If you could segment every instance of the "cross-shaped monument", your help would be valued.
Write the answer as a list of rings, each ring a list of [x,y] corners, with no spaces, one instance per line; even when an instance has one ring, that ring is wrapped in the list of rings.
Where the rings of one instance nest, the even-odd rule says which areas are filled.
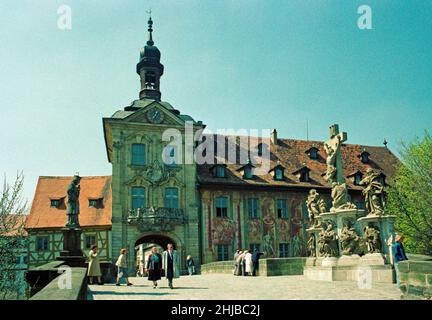
[[[338,124],[333,124],[330,128],[330,139],[326,142],[324,142],[324,148],[327,154],[327,161],[326,159],[327,166],[327,170],[325,176],[325,178],[331,186],[333,182],[340,183],[344,183],[345,179],[343,174],[342,163],[341,150],[341,146],[343,142],[347,141],[347,133],[345,132],[340,133]]]

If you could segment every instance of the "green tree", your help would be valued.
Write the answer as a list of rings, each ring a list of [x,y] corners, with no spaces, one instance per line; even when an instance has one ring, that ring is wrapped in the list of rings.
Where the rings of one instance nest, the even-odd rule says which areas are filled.
[[[388,202],[387,209],[388,213],[397,216],[395,227],[397,231],[405,236],[405,245],[408,252],[431,255],[432,253],[432,136],[426,131],[424,137],[415,139],[411,144],[402,144],[402,160],[388,194]]]
[[[26,202],[22,200],[22,194],[24,178],[23,174],[19,172],[13,184],[8,184],[5,177],[3,187],[0,194],[0,300],[5,299],[17,299],[17,294],[24,285],[22,277],[17,277],[17,259],[24,246],[26,246],[23,236],[24,226],[24,220],[22,217],[26,210],[27,206]]]

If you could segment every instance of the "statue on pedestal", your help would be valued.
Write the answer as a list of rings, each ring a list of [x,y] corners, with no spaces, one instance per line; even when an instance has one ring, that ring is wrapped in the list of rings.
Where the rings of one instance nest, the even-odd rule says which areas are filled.
[[[348,194],[347,187],[345,183],[339,183],[333,182],[332,187],[331,195],[333,200],[332,202],[332,206],[331,211],[335,211],[349,209],[356,209],[355,205],[348,201]]]
[[[311,234],[309,238],[307,243],[307,247],[309,252],[309,256],[312,257],[316,257],[316,252],[315,235],[313,234]]]
[[[367,247],[368,253],[380,253],[381,251],[381,245],[380,232],[378,228],[370,225],[364,228],[364,239],[366,243]]]
[[[327,223],[327,227],[326,229],[321,231],[319,235],[319,239],[318,241],[320,249],[320,253],[325,257],[334,257],[338,256],[338,250],[337,235],[335,231],[333,229],[333,225],[332,221]]]
[[[354,228],[353,227],[351,221],[348,221],[341,231],[340,239],[342,250],[342,254],[345,255],[359,254],[360,241],[361,239]]]
[[[79,206],[80,183],[81,178],[77,175],[75,175],[72,180],[68,187],[67,192],[68,197],[67,204],[67,222],[65,227],[71,229],[75,229],[80,227],[79,222],[78,216],[80,211]]]
[[[364,185],[366,187],[363,191],[363,195],[365,196],[365,200],[366,208],[370,215],[379,215],[377,216],[383,215],[384,211],[385,197],[385,192],[384,187],[381,182],[379,174],[375,173],[371,168],[367,169],[367,174],[365,178],[360,182],[360,185]]]
[[[326,164],[327,162],[327,170],[325,176],[326,181],[328,181],[332,188],[331,196],[332,194],[333,204],[331,211],[333,212],[346,209],[356,209],[356,206],[348,201],[348,194],[342,167],[341,144],[347,140],[347,136],[346,132],[339,133],[339,126],[335,124],[330,127],[330,139],[324,143],[324,148],[327,154]]]
[[[320,225],[320,221],[316,218],[318,217],[320,213],[322,213],[326,212],[325,204],[323,200],[321,199],[319,194],[315,189],[311,189],[309,192],[308,199],[307,197],[306,203],[308,211],[309,219],[309,223],[311,227],[319,227]]]

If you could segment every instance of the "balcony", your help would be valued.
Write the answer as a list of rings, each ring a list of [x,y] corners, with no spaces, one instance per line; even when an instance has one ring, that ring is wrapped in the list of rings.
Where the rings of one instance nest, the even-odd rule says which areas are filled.
[[[128,216],[127,221],[129,225],[133,225],[137,226],[140,232],[152,232],[173,231],[176,225],[181,225],[186,222],[186,218],[182,209],[174,208],[158,207],[160,208],[149,207],[151,208],[144,208],[130,209],[128,212]]]

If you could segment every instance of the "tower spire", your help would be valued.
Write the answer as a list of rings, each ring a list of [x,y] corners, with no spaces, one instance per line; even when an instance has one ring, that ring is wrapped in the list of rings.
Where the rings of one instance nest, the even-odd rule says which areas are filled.
[[[137,65],[136,70],[140,77],[141,87],[140,93],[139,95],[140,99],[154,99],[159,101],[161,97],[160,86],[160,77],[163,75],[164,67],[160,62],[161,53],[155,45],[152,37],[153,27],[153,22],[151,16],[152,10],[146,10],[147,14],[149,14],[148,26],[149,38],[145,45],[140,52],[140,59]]]
[[[151,17],[151,13],[152,13],[151,9],[150,9],[145,12],[149,14],[148,27],[149,37],[149,41],[148,39],[147,43],[149,46],[153,46],[154,44],[154,42],[152,38],[153,27],[152,29],[153,22]]]

